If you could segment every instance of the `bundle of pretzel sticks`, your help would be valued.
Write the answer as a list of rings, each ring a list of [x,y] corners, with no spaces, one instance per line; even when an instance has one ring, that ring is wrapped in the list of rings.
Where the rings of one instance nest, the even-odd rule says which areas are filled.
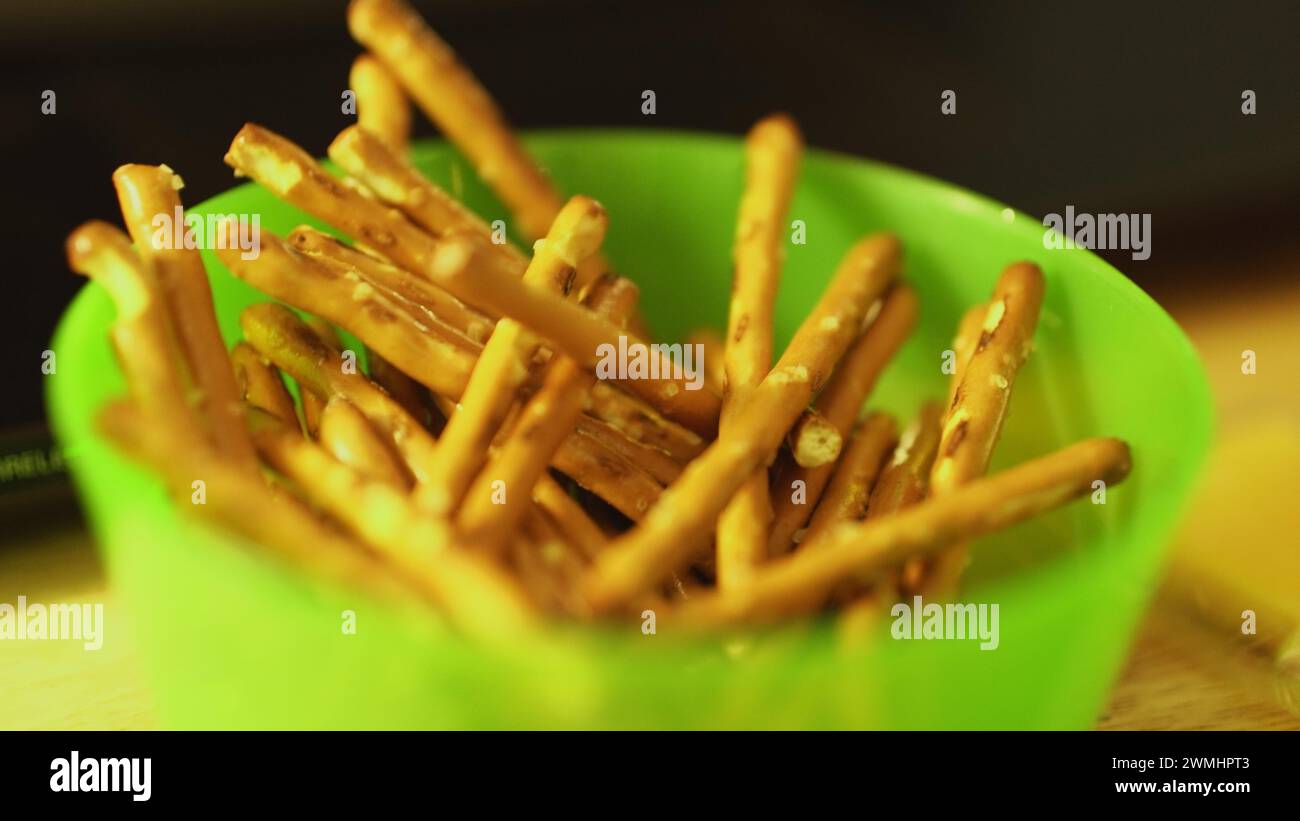
[[[192,509],[311,574],[429,607],[465,634],[486,640],[510,639],[547,621],[633,618],[653,608],[660,622],[705,630],[834,612],[848,631],[863,631],[900,596],[953,597],[971,540],[1078,498],[1100,480],[1115,484],[1129,472],[1129,448],[1117,439],[1087,439],[994,475],[986,475],[1017,375],[1030,352],[1045,283],[1037,266],[1021,262],[1004,269],[988,302],[971,307],[957,329],[947,398],[928,402],[904,427],[882,412],[863,412],[878,378],[916,323],[918,295],[900,276],[903,249],[892,234],[869,235],[849,248],[818,301],[778,357],[773,346],[773,315],[786,221],[804,145],[795,123],[780,114],[758,122],[745,141],[745,177],[733,247],[734,279],[725,335],[700,330],[707,366],[702,388],[666,360],[655,379],[597,377],[598,350],[648,340],[637,306],[639,290],[600,253],[610,215],[587,195],[564,199],[513,134],[492,99],[447,45],[401,0],[352,0],[347,24],[366,52],[351,67],[359,121],[336,136],[327,153],[344,175],[336,177],[291,140],[251,123],[238,131],[224,160],[231,168],[346,237],[300,227],[281,237],[262,232],[258,254],[218,240],[215,252],[228,271],[278,301],[252,305],[239,317],[244,339],[228,351],[218,329],[207,273],[198,250],[156,242],[157,215],[180,213],[182,181],[168,166],[125,165],[113,173],[126,231],[95,221],[74,230],[67,243],[70,266],[103,286],[118,307],[111,335],[130,394],[102,409],[100,428],[125,450],[160,471],[183,506],[201,481],[204,501]],[[408,159],[411,100],[428,116],[504,203],[532,252],[498,241],[488,222],[420,173]],[[337,329],[364,344],[364,369]]]

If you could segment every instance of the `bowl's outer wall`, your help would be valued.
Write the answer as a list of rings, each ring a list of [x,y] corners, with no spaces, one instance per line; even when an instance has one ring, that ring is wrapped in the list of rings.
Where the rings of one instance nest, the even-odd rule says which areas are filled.
[[[974,641],[892,641],[883,622],[880,641],[851,654],[838,649],[829,626],[801,627],[719,649],[659,632],[645,637],[637,624],[601,632],[571,631],[488,651],[347,591],[317,588],[177,514],[152,475],[117,456],[93,431],[93,411],[125,388],[105,337],[113,312],[105,293],[92,283],[79,294],[55,333],[58,372],[48,380],[52,419],[145,658],[164,727],[698,727],[1085,728],[1095,720],[1157,578],[1164,547],[1208,446],[1211,424],[1207,383],[1190,345],[1169,317],[1123,276],[1087,250],[1046,250],[1040,222],[952,186],[879,164],[813,151],[806,158],[790,218],[804,222],[805,244],[788,243],[777,314],[779,346],[785,343],[850,243],[870,231],[894,230],[906,246],[905,276],[921,293],[921,323],[869,403],[910,417],[925,397],[942,395],[946,381],[939,367],[962,309],[986,298],[1001,268],[1019,258],[1039,262],[1049,283],[1034,353],[1018,382],[994,469],[1089,435],[1119,435],[1133,444],[1134,473],[1099,506],[1086,500],[976,544],[964,601],[999,605],[1000,647],[982,652]],[[730,277],[730,250],[742,171],[741,143],[735,138],[652,132],[571,131],[531,135],[527,144],[565,191],[595,195],[612,214],[606,251],[618,268],[643,286],[643,305],[658,339],[679,342],[696,325],[724,325]],[[458,155],[438,141],[416,147],[416,164],[491,220],[507,216]],[[258,214],[262,228],[280,234],[309,219],[250,183],[195,207],[194,213]],[[238,311],[263,296],[229,275],[210,252],[204,252],[226,341],[238,339]],[[344,610],[356,612],[356,635],[342,631]]]

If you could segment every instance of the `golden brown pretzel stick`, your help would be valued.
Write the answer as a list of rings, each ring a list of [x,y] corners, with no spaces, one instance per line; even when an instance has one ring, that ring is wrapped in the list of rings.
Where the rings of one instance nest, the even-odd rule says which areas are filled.
[[[803,142],[792,120],[780,115],[763,119],[750,130],[745,146],[745,187],[740,200],[733,251],[733,282],[724,349],[725,389],[720,427],[724,432],[771,366],[773,355],[773,312],[781,263],[785,217],[795,184]],[[766,466],[760,466],[743,484],[721,513],[716,530],[717,576],[719,587],[725,590],[745,582],[755,566],[766,557],[768,529],[772,514]]]
[[[594,378],[569,357],[556,357],[551,362],[543,385],[524,405],[513,428],[468,490],[456,521],[459,531],[477,548],[491,552],[500,551],[531,505],[531,489],[577,421]],[[630,281],[606,275],[590,289],[587,300],[597,315],[620,322],[634,311],[639,293]],[[503,502],[494,490],[501,488],[527,491],[526,504]]]
[[[988,310],[988,303],[978,303],[967,310],[962,316],[952,343],[954,356],[953,371],[950,377],[947,399],[943,407],[945,413],[951,408],[966,365],[981,335],[981,328]]]
[[[906,338],[915,322],[917,311],[916,292],[905,283],[898,283],[884,299],[871,323],[848,351],[815,404],[816,409],[843,433],[850,429],[880,374]],[[769,556],[788,552],[795,534],[808,520],[830,478],[833,466],[805,468],[780,460],[773,483],[773,519],[769,542]]]
[[[580,430],[573,430],[564,438],[550,465],[570,478],[580,486],[598,496],[629,519],[638,522],[658,499],[664,488],[653,476],[639,466],[606,448],[601,441]]]
[[[357,370],[345,367],[343,358],[326,344],[300,319],[285,307],[271,303],[251,305],[242,312],[240,321],[246,341],[265,357],[298,382],[300,390],[309,391],[326,400],[335,395],[341,395],[357,407],[394,445],[417,484],[424,482],[437,470],[434,438],[395,401]]]
[[[409,588],[402,584],[373,555],[318,518],[292,498],[271,492],[259,476],[236,468],[213,454],[208,445],[192,446],[191,438],[169,425],[161,425],[130,402],[114,402],[101,409],[96,420],[99,429],[132,457],[159,471],[173,491],[187,497],[196,478],[204,480],[207,491],[205,504],[188,506],[197,515],[226,527],[314,577],[351,588],[358,587],[387,599],[409,595]]]
[[[613,385],[605,382],[598,382],[591,391],[590,415],[609,425],[630,439],[658,449],[666,453],[678,464],[684,464],[702,453],[707,443],[696,433],[665,417],[644,401],[621,391]]]
[[[452,240],[444,246],[432,271],[435,281],[469,303],[512,318],[550,342],[557,349],[591,371],[604,363],[611,379],[620,375],[611,363],[633,355],[629,351],[642,351],[653,378],[634,378],[629,363],[627,378],[617,380],[620,386],[647,401],[658,411],[704,436],[711,436],[716,429],[721,399],[699,384],[691,385],[682,366],[675,367],[661,349],[646,347],[624,330],[563,297],[521,281],[482,258],[471,245]]]
[[[1086,440],[961,487],[896,514],[858,524],[841,525],[818,550],[798,551],[761,567],[750,584],[731,595],[701,595],[682,606],[680,617],[683,623],[712,627],[741,622],[766,622],[815,609],[838,584],[849,578],[878,578],[913,556],[931,555],[959,541],[1002,529],[1088,493],[1094,479],[1116,484],[1127,475],[1130,465],[1129,448],[1119,439],[1099,438]]]
[[[299,402],[302,413],[302,428],[310,439],[318,436],[326,400],[309,391],[299,388]],[[344,350],[342,341],[332,324],[314,314],[303,317],[304,324],[326,345],[332,350],[343,356]]]
[[[200,412],[221,452],[250,470],[257,463],[242,417],[242,405],[214,310],[210,284],[199,252],[179,241],[187,232],[179,191],[184,182],[166,165],[154,166],[130,164],[119,167],[112,175],[124,222],[141,258],[151,267],[170,319],[170,324],[198,394]]]
[[[368,54],[362,54],[354,60],[349,75],[349,86],[356,98],[358,125],[384,142],[399,156],[404,156],[408,148],[411,125],[410,106],[398,82],[379,60]]]
[[[720,513],[740,485],[777,450],[784,435],[858,333],[869,307],[898,273],[900,250],[896,237],[880,233],[857,243],[848,253],[814,309],[804,321],[780,359],[751,395],[734,421],[702,455],[692,462],[644,519],[597,560],[584,586],[596,610],[610,610],[649,590],[702,546]]]
[[[888,516],[919,503],[925,498],[930,470],[937,450],[941,427],[942,403],[928,401],[902,435],[892,457],[884,467],[871,493],[866,513],[867,520]],[[871,589],[864,593],[864,582],[854,579],[838,587],[832,599],[845,603],[837,622],[837,631],[842,642],[849,647],[859,646],[872,635],[881,619],[898,599],[902,590],[910,590],[919,579],[925,562],[914,556],[905,562],[900,571],[884,574]]]
[[[484,460],[489,446],[530,372],[531,363],[541,345],[541,340],[516,321],[506,318],[498,322],[473,368],[456,412],[451,416],[439,444],[438,453],[441,469],[427,489],[422,489],[428,509],[446,516],[458,505]],[[522,278],[525,283],[565,295],[571,286],[575,266],[597,250],[604,237],[608,219],[602,207],[590,198],[578,196],[571,199],[558,215],[545,240],[540,243]]]
[[[92,279],[106,290],[116,306],[117,314],[111,332],[131,395],[146,416],[155,423],[172,427],[180,438],[203,442],[199,418],[187,398],[189,388],[188,373],[169,321],[158,284],[121,231],[102,221],[90,221],[75,229],[67,238],[66,249],[69,266],[75,271]]]
[[[305,151],[287,139],[255,124],[248,123],[237,133],[224,159],[238,173],[256,180],[279,198],[330,224],[360,243],[391,260],[399,266],[418,274],[428,270],[439,242],[397,212],[360,190],[357,183],[348,184],[332,176]]]
[[[1032,263],[1022,262],[1009,265],[998,279],[975,346],[961,370],[962,376],[945,416],[939,448],[930,478],[930,494],[939,496],[985,473],[1005,417],[1015,379],[1030,351],[1043,297],[1044,281],[1040,269]],[[929,598],[946,598],[954,594],[968,555],[964,544],[934,558],[922,585]]]
[[[609,540],[578,502],[571,497],[550,474],[543,474],[533,489],[533,499],[539,510],[545,514],[561,534],[582,553],[589,561],[607,548]]]
[[[904,433],[891,461],[885,467],[871,495],[867,511],[867,518],[872,519],[891,514],[920,502],[928,492],[929,476],[937,453],[941,431],[942,405],[936,402],[927,402],[922,407],[918,416]],[[884,599],[897,593],[898,586],[909,590],[917,582],[924,565],[919,559],[905,564],[896,585],[890,584]]]
[[[371,379],[382,388],[410,414],[426,428],[432,428],[434,411],[430,394],[428,389],[414,380],[375,351],[367,349],[367,372]]]
[[[451,535],[446,523],[423,514],[403,493],[383,483],[370,481],[332,458],[321,447],[298,436],[267,415],[257,416],[254,410],[253,435],[258,449],[275,470],[290,478],[316,504],[338,520],[442,608],[453,623],[466,634],[485,639],[517,638],[534,620],[533,609],[512,579],[493,564],[452,545]]]
[[[531,239],[543,237],[563,203],[561,197],[515,137],[491,97],[450,48],[406,3],[399,0],[353,0],[348,9],[348,27],[354,38],[382,60],[399,79],[410,96],[423,111],[471,161],[479,175],[512,211],[522,231]]]
[[[260,254],[254,259],[243,260],[237,251],[217,251],[218,257],[233,274],[273,297],[285,300],[346,328],[369,346],[432,390],[453,398],[459,397],[473,367],[473,356],[430,323],[418,321],[391,292],[384,292],[360,277],[352,277],[297,251],[295,247],[264,231]]]
[[[363,183],[383,201],[403,212],[410,220],[435,236],[461,235],[477,240],[481,246],[500,257],[503,265],[523,271],[529,260],[516,247],[508,243],[500,244],[493,243],[491,227],[461,203],[427,178],[382,142],[362,128],[350,127],[341,131],[328,148],[328,154],[347,174]]]
[[[299,424],[297,412],[292,398],[284,384],[282,376],[278,369],[245,342],[239,342],[231,349],[230,358],[244,399],[252,406],[269,413],[284,423],[291,426]]]
[[[841,459],[799,544],[799,550],[816,549],[835,528],[842,523],[858,521],[865,517],[871,492],[881,471],[882,465],[896,441],[897,432],[894,420],[887,414],[875,412],[867,415],[857,426],[851,436],[849,445]]]
[[[697,345],[703,349],[704,375],[707,388],[721,395],[726,387],[724,358],[725,344],[723,335],[714,329],[705,327],[693,330],[687,337],[688,344]]]
[[[942,406],[938,402],[930,401],[923,405],[917,417],[904,432],[889,462],[884,466],[879,479],[871,492],[865,518],[872,519],[895,513],[921,501],[926,495],[929,475],[938,447]]]
[[[843,435],[838,427],[815,408],[810,408],[804,412],[789,433],[787,439],[795,463],[804,468],[814,468],[833,463],[839,457],[843,444]]]
[[[321,446],[337,460],[355,471],[367,480],[378,482],[406,492],[413,481],[393,449],[371,425],[364,415],[353,405],[340,395],[329,400],[321,414],[318,438]]]
[[[793,121],[785,115],[774,115],[763,119],[752,128],[745,142],[745,186],[740,202],[733,251],[733,282],[725,343],[724,363],[727,382],[726,412],[730,415],[770,369],[772,360],[772,315],[781,264],[785,217],[794,190],[802,148],[802,139]]]
[[[429,311],[433,316],[470,340],[479,343],[485,342],[493,327],[495,319],[469,307],[443,289],[405,270],[345,245],[333,237],[306,226],[299,226],[289,233],[287,239],[302,253],[332,265],[341,272],[354,274]]]
[[[660,449],[637,441],[624,435],[611,425],[584,413],[575,424],[575,431],[591,438],[603,445],[606,449],[642,469],[656,481],[665,486],[669,485],[679,477],[683,468],[682,464]]]

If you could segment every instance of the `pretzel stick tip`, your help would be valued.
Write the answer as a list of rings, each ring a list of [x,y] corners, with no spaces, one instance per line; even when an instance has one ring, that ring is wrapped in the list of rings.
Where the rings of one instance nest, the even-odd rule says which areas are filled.
[[[411,124],[410,106],[398,82],[379,60],[368,54],[362,54],[354,60],[349,75],[349,85],[356,97],[358,125],[386,141],[391,148],[400,154],[405,154],[408,148]]]
[[[843,437],[837,426],[814,408],[804,413],[789,434],[788,438],[794,460],[800,467],[815,468],[832,463],[839,457],[843,443]]]

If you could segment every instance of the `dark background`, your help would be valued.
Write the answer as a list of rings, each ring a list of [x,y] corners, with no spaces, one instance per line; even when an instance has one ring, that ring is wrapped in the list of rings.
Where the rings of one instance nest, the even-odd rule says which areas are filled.
[[[1185,289],[1254,288],[1268,256],[1295,245],[1300,213],[1300,3],[978,3],[946,5],[848,3],[617,3],[580,0],[416,0],[416,5],[477,73],[517,126],[613,125],[742,132],[762,114],[783,109],[796,116],[810,145],[878,158],[956,182],[1040,216],[1072,204],[1082,212],[1152,212],[1154,254],[1146,263],[1116,255],[1120,268],[1161,300]],[[42,419],[40,356],[62,309],[82,283],[63,263],[62,242],[70,228],[91,217],[119,220],[109,176],[121,162],[169,163],[186,179],[185,200],[196,203],[233,184],[221,158],[231,137],[245,120],[259,121],[319,154],[347,120],[339,106],[350,62],[359,50],[346,33],[343,4],[328,0],[132,2],[6,0],[0,12],[0,97],[8,285],[0,307],[7,365],[0,429]],[[940,116],[942,90],[957,91],[957,117]],[[640,114],[642,89],[657,91],[657,115]],[[1256,91],[1258,115],[1241,115],[1242,90]],[[39,113],[44,89],[57,91],[57,115]],[[434,132],[417,114],[417,135]]]

